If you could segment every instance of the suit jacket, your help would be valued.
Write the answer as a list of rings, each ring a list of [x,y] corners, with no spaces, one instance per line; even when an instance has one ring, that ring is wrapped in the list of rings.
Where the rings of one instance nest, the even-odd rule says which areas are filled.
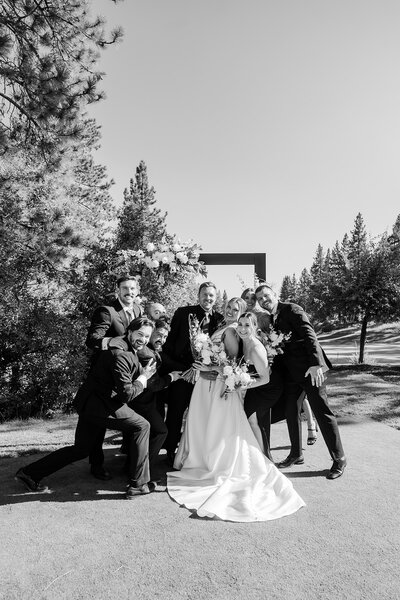
[[[96,353],[101,350],[101,343],[104,337],[112,337],[123,336],[127,327],[127,322],[125,313],[122,304],[116,299],[111,305],[97,307],[93,314],[86,340],[86,345]],[[142,310],[140,306],[134,303],[131,309],[135,318],[141,316]]]
[[[89,414],[93,416],[106,417],[126,418],[132,415],[132,410],[126,405],[143,392],[144,388],[141,382],[134,380],[140,375],[140,364],[136,353],[129,343],[126,337],[119,337],[110,341],[109,348],[103,352],[99,353],[98,359],[82,384],[78,391],[74,401],[74,406],[79,414]]]
[[[304,380],[304,376],[309,367],[314,366],[320,366],[326,370],[332,367],[320,345],[314,330],[304,309],[296,304],[288,302],[278,302],[277,313],[274,324],[274,329],[286,334],[291,332],[291,339],[285,344],[283,354],[276,357],[274,363],[278,369],[280,365],[284,365],[288,371],[293,381],[300,381]]]
[[[170,331],[163,347],[163,353],[176,364],[176,368],[180,370],[185,370],[189,368],[194,360],[191,350],[189,334],[189,314],[195,314],[200,322],[204,318],[205,312],[200,305],[193,305],[191,306],[181,307],[176,310],[171,320]],[[223,315],[216,311],[212,311],[210,315],[209,328],[209,335],[212,335],[223,321]]]

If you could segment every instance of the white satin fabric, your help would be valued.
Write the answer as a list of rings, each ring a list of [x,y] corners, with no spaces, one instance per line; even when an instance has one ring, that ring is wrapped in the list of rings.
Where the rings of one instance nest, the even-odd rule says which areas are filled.
[[[244,413],[241,396],[238,392],[231,392],[227,397],[220,397],[225,385],[220,378],[213,382],[200,378],[195,385],[192,396],[185,426],[173,467],[179,470],[167,474],[168,494],[178,503],[197,513],[201,517],[216,517],[223,520],[238,522],[248,522],[272,520],[294,513],[305,504],[290,482],[265,456],[260,449]]]

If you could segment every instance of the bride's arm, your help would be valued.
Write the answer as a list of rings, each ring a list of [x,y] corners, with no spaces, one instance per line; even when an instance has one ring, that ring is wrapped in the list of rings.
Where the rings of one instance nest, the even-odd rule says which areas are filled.
[[[250,357],[255,367],[256,371],[258,375],[257,379],[250,384],[247,389],[251,389],[268,383],[270,379],[270,370],[268,362],[268,358],[266,350],[262,344],[258,344],[253,349]]]
[[[239,342],[237,334],[234,328],[228,327],[225,332],[222,340],[224,344],[226,354],[231,358],[237,357],[239,349]]]

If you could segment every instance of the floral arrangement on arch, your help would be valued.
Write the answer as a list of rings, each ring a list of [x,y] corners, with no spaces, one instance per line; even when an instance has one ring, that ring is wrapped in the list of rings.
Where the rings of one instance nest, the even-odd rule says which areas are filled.
[[[147,269],[158,276],[168,273],[176,273],[184,271],[188,271],[206,275],[206,268],[203,262],[199,260],[200,252],[201,248],[191,240],[187,242],[183,242],[174,236],[169,236],[158,243],[148,242],[143,248],[136,250],[121,250],[117,252],[120,258],[118,262],[118,268],[122,267],[128,272],[135,272],[142,273]]]

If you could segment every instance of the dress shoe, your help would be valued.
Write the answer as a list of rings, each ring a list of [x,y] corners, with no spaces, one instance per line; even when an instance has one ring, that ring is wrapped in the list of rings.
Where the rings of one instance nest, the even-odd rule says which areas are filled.
[[[167,463],[169,467],[173,467],[175,458],[175,451],[169,450],[168,449],[166,454],[167,458]]]
[[[107,481],[111,479],[112,479],[112,475],[102,466],[91,466],[90,473],[96,478],[100,480]]]
[[[148,481],[150,482],[146,483],[139,487],[135,487],[129,484],[126,493],[126,499],[131,499],[139,495],[144,495],[149,494],[155,491],[156,487],[156,482],[152,481]]]
[[[34,480],[34,479],[24,472],[22,468],[20,468],[15,475],[15,481],[21,481],[29,491],[34,492],[43,492],[48,491],[48,488],[39,482]]]
[[[344,470],[347,465],[347,462],[345,458],[337,460],[333,460],[333,464],[326,477],[328,479],[332,480],[337,478],[343,475]]]
[[[285,468],[289,467],[293,465],[297,465],[304,464],[304,457],[302,456],[296,457],[289,455],[286,459],[282,461],[277,464],[278,468]]]

